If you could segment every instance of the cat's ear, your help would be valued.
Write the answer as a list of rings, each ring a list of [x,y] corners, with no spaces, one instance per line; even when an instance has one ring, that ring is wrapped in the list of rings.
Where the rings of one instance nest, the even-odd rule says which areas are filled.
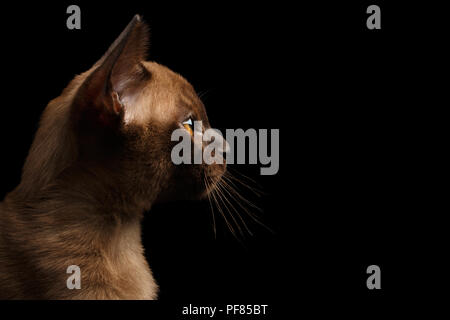
[[[120,114],[124,111],[123,101],[126,100],[127,96],[135,94],[143,85],[146,80],[151,76],[141,62],[146,60],[148,41],[148,27],[142,20],[140,16],[136,15],[99,61],[96,63],[94,71],[89,75],[81,85],[74,99],[74,113],[80,118],[86,118],[86,116],[97,124],[110,125],[118,122]]]

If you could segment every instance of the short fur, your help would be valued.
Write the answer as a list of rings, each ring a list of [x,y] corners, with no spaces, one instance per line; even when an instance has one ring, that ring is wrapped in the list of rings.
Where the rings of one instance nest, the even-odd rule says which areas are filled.
[[[203,181],[205,176],[217,182],[225,171],[225,164],[174,166],[170,159],[170,153],[174,142],[169,141],[171,134],[187,116],[203,121],[205,128],[209,125],[204,107],[191,85],[179,75],[156,63],[145,61],[148,35],[147,27],[139,16],[135,17],[106,53],[91,69],[75,78],[58,98],[51,101],[43,112],[38,130],[24,165],[20,184],[0,204],[0,299],[157,299],[158,288],[143,253],[140,223],[143,215],[155,202],[185,198],[191,199],[203,197],[208,191]],[[75,264],[81,268],[81,289],[68,290],[66,268]]]

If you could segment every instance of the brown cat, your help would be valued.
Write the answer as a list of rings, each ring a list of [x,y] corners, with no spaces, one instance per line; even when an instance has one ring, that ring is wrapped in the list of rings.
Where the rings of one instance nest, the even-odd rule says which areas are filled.
[[[76,77],[59,97],[50,102],[43,113],[39,127],[25,163],[20,184],[0,203],[0,299],[157,299],[158,288],[143,254],[140,225],[142,216],[155,202],[183,198],[201,198],[209,192],[203,180],[208,179],[213,185],[220,180],[225,171],[225,164],[173,165],[170,155],[172,147],[171,136],[174,129],[186,127],[187,132],[193,133],[186,120],[201,120],[206,130],[209,124],[204,107],[191,85],[179,75],[154,62],[145,62],[148,30],[138,15],[130,23],[101,59],[88,71]],[[70,265],[79,266],[81,271],[81,289],[68,289],[66,282],[69,276],[66,272]]]

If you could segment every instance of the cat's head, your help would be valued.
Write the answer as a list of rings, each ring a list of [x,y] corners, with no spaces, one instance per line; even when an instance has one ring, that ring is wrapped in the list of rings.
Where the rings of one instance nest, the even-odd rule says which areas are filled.
[[[120,188],[129,192],[151,197],[151,202],[179,199],[193,199],[203,197],[207,192],[207,187],[221,179],[226,169],[226,163],[177,165],[172,162],[171,151],[177,141],[171,141],[172,132],[177,129],[183,129],[192,140],[194,134],[187,122],[201,121],[205,130],[210,127],[204,106],[191,84],[178,74],[163,66],[146,60],[148,37],[148,28],[139,16],[135,16],[126,28],[101,59],[88,71],[74,80],[60,97],[51,102],[44,113],[41,124],[24,170],[23,180],[31,169],[38,170],[36,163],[43,160],[42,150],[54,148],[67,148],[63,150],[56,150],[47,158],[54,159],[53,175],[64,169],[60,163],[67,162],[67,166],[83,166],[90,169],[105,172],[113,182],[120,184]],[[70,133],[55,132],[59,137],[52,136],[50,132],[54,126],[61,126],[62,120],[56,121],[59,105],[64,105],[70,95],[69,113],[65,125]],[[207,143],[203,141],[201,146],[192,143],[192,148],[204,148]],[[40,170],[50,170],[47,165]],[[69,137],[64,141],[63,135]],[[57,156],[62,158],[58,163]],[[71,156],[63,155],[71,152]],[[41,147],[46,143],[47,147]]]

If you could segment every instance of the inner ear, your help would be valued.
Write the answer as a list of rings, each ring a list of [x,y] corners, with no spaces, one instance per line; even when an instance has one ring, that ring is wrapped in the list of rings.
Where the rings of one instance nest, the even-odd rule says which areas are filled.
[[[104,126],[110,126],[116,123],[124,108],[122,101],[129,94],[133,94],[142,87],[148,79],[150,75],[141,62],[146,60],[147,56],[148,38],[148,27],[142,20],[140,16],[136,15],[99,61],[94,65],[94,70],[85,80],[79,88],[73,103],[73,112],[76,120],[89,122],[93,125]]]
[[[131,68],[124,72],[120,72],[123,70],[114,69],[111,75],[109,83],[110,87],[109,91],[117,93],[118,97],[121,102],[128,100],[127,98],[134,96],[144,88],[145,84],[151,79],[151,73],[139,62]]]

